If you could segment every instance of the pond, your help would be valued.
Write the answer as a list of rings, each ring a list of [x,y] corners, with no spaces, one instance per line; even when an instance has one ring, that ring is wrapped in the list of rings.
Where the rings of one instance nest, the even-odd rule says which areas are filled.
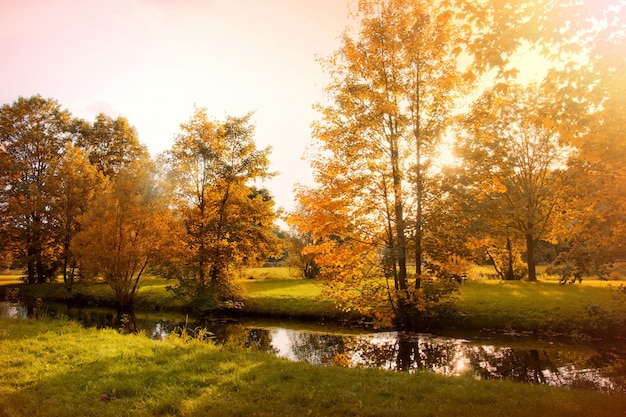
[[[162,339],[177,328],[207,328],[217,344],[233,343],[255,349],[269,352],[279,357],[320,365],[335,365],[355,367],[378,368],[394,371],[415,372],[425,370],[448,376],[469,374],[478,379],[498,379],[571,388],[581,388],[626,394],[626,347],[619,341],[575,341],[556,338],[539,338],[531,336],[476,333],[459,335],[404,332],[376,332],[321,323],[302,323],[290,321],[224,319],[204,322],[189,322],[185,316],[164,312],[136,313],[133,321],[135,326],[152,338]],[[0,302],[0,316],[22,318],[43,313],[50,317],[68,317],[89,326],[101,328],[121,326],[114,309],[70,307],[60,304],[48,304],[35,308],[17,303]]]

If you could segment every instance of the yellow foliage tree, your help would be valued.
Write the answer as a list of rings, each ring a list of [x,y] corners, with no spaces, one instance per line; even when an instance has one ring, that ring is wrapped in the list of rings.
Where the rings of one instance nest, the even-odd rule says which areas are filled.
[[[146,160],[130,163],[117,173],[117,177],[104,191],[99,193],[88,211],[79,218],[81,229],[72,242],[72,251],[78,257],[81,273],[86,276],[95,277],[101,276],[110,286],[114,293],[117,308],[121,311],[132,311],[134,298],[141,278],[149,266],[156,264],[173,235],[171,214],[165,197],[154,181],[154,173],[150,168],[151,163]]]
[[[255,264],[278,252],[280,241],[273,232],[276,215],[273,200],[266,190],[258,190],[251,185],[252,181],[269,177],[268,164],[269,148],[258,150],[253,140],[254,128],[250,123],[251,113],[241,117],[227,117],[225,121],[213,121],[207,117],[205,109],[197,109],[187,124],[181,125],[181,131],[170,151],[165,155],[170,183],[174,190],[176,208],[185,230],[182,239],[185,249],[176,272],[180,282],[179,291],[197,298],[208,289],[210,298],[217,302],[236,299],[238,295],[233,282],[231,273],[234,268],[247,264]]]
[[[99,189],[106,183],[94,165],[90,164],[87,153],[79,147],[67,142],[60,160],[53,164],[54,175],[49,185],[56,190],[57,197],[53,200],[52,206],[57,215],[57,233],[61,248],[60,253],[60,266],[63,279],[69,292],[71,291],[76,275],[77,261],[71,250],[71,241],[80,229],[79,218],[85,213]]]
[[[548,236],[552,229],[555,215],[564,204],[564,184],[560,173],[566,166],[567,159],[573,150],[563,140],[553,123],[546,124],[543,111],[553,99],[535,86],[524,87],[511,85],[504,94],[495,89],[485,92],[474,104],[471,111],[462,120],[458,133],[457,152],[463,158],[461,170],[465,173],[460,180],[467,193],[464,211],[473,215],[474,227],[493,236],[501,236],[510,248],[510,238],[516,238],[522,241],[525,249],[529,281],[536,281],[534,248],[537,241]]]
[[[342,39],[342,46],[331,57],[322,61],[332,80],[326,90],[331,101],[329,105],[317,105],[322,120],[314,124],[313,133],[317,146],[309,157],[316,174],[317,187],[302,187],[297,192],[297,199],[306,209],[292,215],[292,221],[304,232],[311,233],[317,243],[308,249],[320,269],[320,277],[330,283],[333,296],[342,307],[375,317],[385,323],[395,321],[413,325],[423,304],[423,243],[431,199],[435,197],[432,165],[437,156],[437,148],[454,106],[454,99],[465,86],[457,64],[460,41],[460,31],[448,3],[401,0],[359,2],[357,15],[362,21],[356,37],[347,30]],[[406,267],[410,259],[414,259],[416,273],[412,276]],[[416,251],[414,257],[408,253],[411,247]]]

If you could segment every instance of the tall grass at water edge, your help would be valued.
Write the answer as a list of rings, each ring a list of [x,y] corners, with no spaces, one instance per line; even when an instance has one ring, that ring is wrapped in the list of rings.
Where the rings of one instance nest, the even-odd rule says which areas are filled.
[[[232,347],[220,347],[195,339],[170,338],[164,341],[155,341],[141,335],[123,335],[113,330],[86,329],[73,322],[41,320],[18,320],[0,318],[0,416],[104,416],[440,416],[559,416],[620,416],[626,411],[626,396],[499,381],[477,381],[470,375],[459,377],[445,377],[425,372],[412,374],[373,370],[315,366],[278,359],[266,353]]]

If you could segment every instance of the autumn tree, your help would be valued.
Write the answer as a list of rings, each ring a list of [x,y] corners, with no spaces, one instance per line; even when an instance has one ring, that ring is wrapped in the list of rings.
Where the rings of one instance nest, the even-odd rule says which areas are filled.
[[[463,89],[463,80],[457,64],[460,33],[455,23],[454,12],[445,3],[393,0],[389,1],[360,1],[358,8],[361,26],[355,38],[346,30],[339,50],[323,62],[332,80],[327,89],[331,104],[318,107],[322,120],[314,125],[315,152],[310,155],[318,186],[299,189],[297,198],[309,214],[305,216],[294,214],[293,220],[303,232],[311,232],[317,243],[308,249],[321,269],[320,276],[328,280],[338,303],[347,309],[353,309],[410,324],[417,311],[424,311],[428,306],[422,286],[422,262],[427,256],[423,248],[430,202],[435,195],[432,165],[438,154],[438,144],[449,121],[455,97]],[[408,259],[415,261],[416,275],[408,274]],[[412,246],[414,255],[408,252]]]
[[[72,251],[78,259],[82,274],[94,277],[102,276],[114,292],[116,305],[119,311],[132,311],[134,298],[141,278],[148,268],[159,260],[164,249],[170,244],[172,223],[166,197],[156,185],[151,162],[147,160],[139,160],[124,166],[106,189],[96,195],[93,203],[87,212],[78,219],[82,227],[72,242]]]
[[[60,249],[59,262],[64,282],[70,292],[77,274],[77,259],[73,254],[70,246],[73,239],[80,229],[79,218],[85,213],[97,192],[104,187],[106,182],[98,172],[96,167],[90,163],[86,151],[68,141],[64,148],[62,156],[52,167],[54,175],[51,181],[51,186],[55,191],[56,197],[53,202],[53,208],[56,214],[56,232],[59,236]]]
[[[76,144],[87,152],[90,163],[96,167],[99,172],[108,177],[113,177],[121,170],[138,160],[149,156],[146,146],[140,143],[136,129],[130,124],[126,118],[120,116],[115,119],[100,112],[92,123],[84,121],[78,125],[81,134],[77,139]]]
[[[296,229],[289,231],[286,237],[288,256],[288,263],[290,267],[294,267],[300,270],[304,278],[309,279],[315,279],[319,271],[319,269],[315,262],[313,254],[305,254],[305,248],[315,243],[313,240],[311,233],[304,233],[300,232]]]
[[[5,105],[0,108],[0,210],[0,225],[10,251],[15,259],[22,261],[26,266],[27,279],[29,283],[42,283],[54,278],[57,267],[58,252],[56,223],[56,214],[54,204],[58,197],[58,191],[53,186],[54,167],[63,156],[65,143],[74,139],[72,116],[66,110],[62,110],[58,102],[37,95],[29,98],[20,97],[10,105]]]
[[[623,259],[626,239],[626,195],[624,187],[626,180],[626,149],[624,142],[626,99],[626,74],[623,70],[626,64],[626,4],[622,2],[591,2],[587,0],[575,4],[567,13],[575,16],[566,33],[568,42],[556,42],[565,63],[552,69],[543,84],[546,91],[553,91],[558,95],[560,105],[551,107],[553,117],[562,126],[561,130],[570,137],[577,150],[570,159],[567,174],[570,191],[566,210],[562,213],[560,227],[557,233],[567,251],[566,260],[582,272],[600,274],[613,262]]]
[[[521,239],[524,243],[529,281],[536,281],[534,248],[537,241],[551,232],[555,213],[563,201],[563,184],[560,173],[571,150],[563,141],[552,121],[542,112],[551,98],[535,86],[523,88],[511,85],[503,94],[496,89],[485,92],[474,104],[471,111],[462,121],[463,131],[459,132],[457,151],[463,159],[463,168],[467,174],[465,187],[472,190],[470,204],[477,206],[467,211],[476,214],[475,220],[493,236],[503,236],[510,250],[511,239]],[[513,268],[513,263],[509,261],[509,268]]]
[[[621,139],[623,132],[624,63],[625,51],[626,5],[623,1],[567,0],[505,0],[501,2],[461,2],[464,13],[472,23],[471,28],[475,33],[467,37],[467,52],[476,58],[473,64],[479,73],[496,68],[498,77],[498,88],[505,90],[518,71],[514,64],[524,65],[524,57],[515,54],[520,48],[540,54],[550,69],[541,84],[542,92],[553,99],[545,104],[543,118],[557,130],[562,140],[574,148],[566,172],[568,191],[566,205],[556,218],[558,225],[551,232],[551,238],[560,240],[568,250],[567,257],[580,270],[588,272],[621,257],[624,232],[622,227],[624,216],[621,185],[623,181],[624,152]],[[489,30],[494,36],[482,36]]]
[[[236,298],[236,292],[231,274],[234,267],[266,260],[267,256],[276,252],[280,243],[273,231],[276,214],[273,207],[274,203],[267,192],[256,191],[251,187],[253,181],[269,177],[268,164],[269,148],[258,150],[253,140],[254,126],[250,124],[252,113],[239,117],[228,117],[223,121],[209,120],[205,109],[197,109],[188,122],[183,124],[172,148],[166,155],[166,160],[169,177],[174,189],[177,211],[186,231],[183,237],[185,249],[183,258],[176,273],[180,281],[179,290],[196,297],[206,295],[215,302]]]

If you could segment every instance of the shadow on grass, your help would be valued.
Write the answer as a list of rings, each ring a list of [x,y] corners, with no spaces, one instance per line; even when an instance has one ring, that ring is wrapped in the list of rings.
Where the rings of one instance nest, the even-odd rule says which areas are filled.
[[[193,416],[298,416],[302,415],[333,416],[402,416],[419,415],[512,416],[538,415],[547,416],[589,416],[589,404],[594,404],[593,416],[613,416],[623,412],[626,398],[599,394],[493,381],[476,381],[472,378],[446,378],[427,373],[403,374],[377,370],[330,368],[287,362],[262,353],[237,349],[216,348],[199,342],[185,343],[178,341],[155,342],[141,336],[123,336],[111,331],[86,330],[67,324],[46,332],[41,324],[13,336],[10,331],[0,331],[3,372],[0,389],[0,412],[13,416],[147,416],[170,415]]]

